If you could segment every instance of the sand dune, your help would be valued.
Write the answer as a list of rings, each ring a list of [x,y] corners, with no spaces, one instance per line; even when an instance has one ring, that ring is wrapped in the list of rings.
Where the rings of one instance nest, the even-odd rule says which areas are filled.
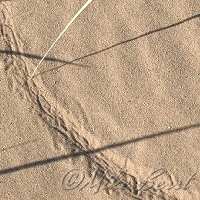
[[[75,23],[71,26],[52,50],[39,68],[34,78],[30,79],[33,70],[48,48],[85,1],[62,1],[56,2],[52,0],[40,2],[35,0],[26,2],[20,1],[0,1],[1,39],[0,59],[1,73],[1,178],[1,190],[0,199],[143,199],[175,199],[180,200],[191,199],[199,199],[200,193],[199,159],[200,97],[200,48],[199,43],[200,27],[200,5],[198,1],[183,1],[175,2],[151,1],[95,1],[86,9]],[[86,178],[90,184],[95,171],[101,172],[96,181],[103,180],[113,186],[106,189],[101,189],[95,194],[95,187],[88,186],[67,190],[63,188],[63,175],[75,168],[84,171]],[[140,187],[145,179],[152,187],[144,189]],[[113,176],[122,185],[117,190]],[[124,176],[119,176],[121,171],[125,172]]]

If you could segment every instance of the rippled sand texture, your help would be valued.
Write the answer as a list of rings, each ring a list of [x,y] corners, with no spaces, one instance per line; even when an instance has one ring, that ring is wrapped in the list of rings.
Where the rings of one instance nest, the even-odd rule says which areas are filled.
[[[200,177],[199,173],[200,161],[199,133],[200,129],[200,86],[200,5],[198,1],[156,1],[151,0],[141,1],[94,1],[65,34],[49,54],[42,64],[32,81],[28,78],[41,58],[49,47],[85,1],[40,1],[34,0],[26,2],[20,0],[15,2],[9,1],[0,1],[1,11],[1,70],[4,74],[4,84],[8,88],[4,97],[8,102],[9,95],[15,95],[16,105],[10,106],[14,110],[21,108],[20,99],[29,107],[27,114],[32,121],[29,125],[33,130],[33,139],[39,139],[39,133],[46,125],[48,130],[43,130],[41,134],[47,149],[47,157],[54,155],[73,154],[53,170],[61,172],[65,166],[77,167],[81,166],[89,172],[94,168],[100,167],[102,171],[108,171],[115,174],[122,169],[127,172],[125,179],[132,180],[130,191],[116,191],[112,194],[108,191],[96,194],[99,199],[121,199],[123,195],[127,199],[176,199],[180,200],[191,199],[198,199],[200,195]],[[142,192],[138,191],[139,184],[152,170],[165,168],[167,172],[163,179],[171,183],[186,182],[189,177],[195,174],[195,179],[190,181],[190,188],[177,190],[164,188],[160,190],[152,189]],[[73,199],[83,195],[83,199],[88,199],[81,193],[66,192]],[[5,170],[1,172],[5,179],[12,180],[11,172]],[[41,182],[36,173],[36,181],[44,190],[48,182]],[[44,151],[41,145],[37,145],[37,151],[32,155],[36,155]],[[17,166],[27,161],[16,160],[12,166]],[[51,191],[52,195],[58,191],[60,186],[56,185]],[[21,186],[22,195],[19,199],[26,199],[23,195],[26,190]],[[7,169],[11,165],[2,163],[2,169]],[[1,144],[6,143],[7,137],[2,133],[4,140]],[[28,123],[22,122],[19,130]],[[45,199],[54,199],[48,194]],[[7,153],[3,160],[7,163]],[[56,199],[62,199],[62,195],[58,195]],[[8,131],[8,135],[12,135],[12,131]],[[16,198],[13,193],[11,199]],[[20,170],[15,169],[13,174]],[[109,176],[105,177],[110,180]]]

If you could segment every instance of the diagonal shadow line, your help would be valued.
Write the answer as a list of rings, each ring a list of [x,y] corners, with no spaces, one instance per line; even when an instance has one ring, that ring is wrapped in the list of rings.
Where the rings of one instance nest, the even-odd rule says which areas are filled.
[[[0,49],[0,53],[2,53],[12,55],[16,55],[23,56],[29,58],[38,59],[42,59],[42,57],[37,55],[25,53],[15,51],[1,50]],[[54,61],[62,63],[69,64],[70,62],[60,59],[53,58],[49,57],[46,57],[45,60],[52,61]]]
[[[133,38],[120,42],[105,48],[101,50],[97,51],[93,53],[88,54],[84,56],[77,58],[69,62],[72,62],[80,60],[97,54],[101,53],[110,49],[116,47],[120,45],[125,44],[132,41],[139,39],[157,32],[165,30],[182,24],[186,22],[190,21],[196,18],[200,17],[200,14],[199,14],[192,16],[176,23],[174,23],[170,25],[156,29],[145,33]]]
[[[38,73],[35,75],[35,77],[39,75],[44,74],[51,71],[55,70],[59,68],[68,65],[66,64],[70,65],[74,65],[74,66],[87,68],[91,66],[80,64],[78,64],[59,59],[48,57],[47,56],[44,60],[57,62],[61,63],[65,63],[62,65],[58,66],[51,69],[46,70]],[[42,57],[37,55],[24,53],[19,52],[15,51],[1,50],[0,49],[0,53],[2,53],[12,55],[16,55],[23,56],[29,58],[37,59],[41,60],[42,58]]]
[[[152,34],[157,32],[161,31],[177,26],[186,22],[194,19],[198,17],[200,17],[200,14],[199,14],[192,16],[181,21],[164,27],[147,32],[136,37],[123,41],[120,42],[105,48],[100,50],[93,53],[88,54],[84,56],[76,58],[76,59],[69,61],[69,64],[71,64],[76,61],[78,61],[85,58],[99,54],[103,52],[111,49],[120,45],[126,44],[126,43],[137,40],[138,39]],[[47,73],[48,72],[65,66],[65,64],[64,64],[60,66],[59,66],[43,72],[43,73]]]
[[[46,70],[45,70],[36,74],[36,75],[33,76],[35,77],[49,72],[60,68],[66,66],[66,64],[64,64],[59,66]],[[70,65],[74,65],[78,67],[88,68],[92,67],[88,65],[76,64],[71,62],[67,63]]]
[[[4,54],[15,55],[23,56],[29,58],[41,60],[42,58],[42,57],[37,55],[24,53],[19,52],[15,51],[1,50],[0,49],[0,53]],[[62,63],[65,65],[68,64],[77,66],[82,67],[86,67],[88,66],[74,63],[60,59],[53,58],[49,57],[46,57],[44,60],[57,62]],[[58,68],[56,67],[57,68],[52,68],[54,69]],[[60,65],[59,67],[61,67]]]
[[[178,128],[170,130],[164,131],[159,132],[154,134],[148,135],[142,137],[129,140],[121,142],[108,145],[98,148],[91,150],[77,152],[69,154],[51,158],[46,158],[48,159],[33,162],[17,166],[1,170],[0,171],[0,175],[2,175],[15,172],[26,169],[28,169],[32,168],[36,166],[39,166],[55,162],[67,159],[71,157],[76,157],[84,155],[84,156],[88,156],[91,154],[92,154],[104,151],[110,149],[117,148],[121,146],[127,145],[133,143],[139,142],[143,140],[150,139],[157,137],[159,137],[170,134],[179,132],[184,131],[195,128],[199,128],[200,127],[200,123],[196,124],[194,124],[189,126],[185,126]]]
[[[28,144],[34,143],[40,140],[35,140],[37,139],[33,140],[22,143],[8,147],[0,149],[0,153],[2,151],[6,151],[11,149],[16,148],[27,145]]]
[[[53,70],[57,69],[66,65],[67,64],[69,64],[82,67],[89,67],[84,65],[79,64],[75,64],[74,62],[91,56],[96,55],[103,52],[115,47],[119,46],[138,39],[152,34],[157,32],[161,31],[177,26],[186,22],[194,19],[198,17],[200,17],[200,14],[196,14],[198,15],[195,15],[173,24],[150,31],[136,37],[120,42],[105,48],[100,50],[75,59],[70,61],[66,61],[64,60],[47,57],[45,60],[59,62],[64,64],[46,71],[41,72],[44,73],[46,73]],[[13,55],[18,55],[23,56],[28,58],[41,59],[43,58],[37,55],[24,53],[14,51],[0,50],[0,53],[3,53]],[[38,75],[41,73],[37,74]]]

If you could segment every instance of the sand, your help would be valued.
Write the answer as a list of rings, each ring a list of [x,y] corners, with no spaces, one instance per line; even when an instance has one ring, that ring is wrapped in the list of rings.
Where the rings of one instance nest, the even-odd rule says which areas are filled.
[[[199,133],[200,129],[200,86],[200,5],[197,0],[189,1],[156,1],[151,0],[141,1],[93,1],[90,5],[72,25],[58,42],[41,65],[33,79],[29,79],[34,69],[46,51],[67,24],[86,1],[42,1],[34,0],[25,2],[19,1],[0,1],[1,40],[0,59],[0,85],[1,97],[0,128],[1,132],[0,149],[1,160],[0,177],[0,199],[4,200],[11,199],[85,199],[134,199],[191,200],[200,198],[200,137]],[[81,183],[81,177],[84,173],[85,177]]]

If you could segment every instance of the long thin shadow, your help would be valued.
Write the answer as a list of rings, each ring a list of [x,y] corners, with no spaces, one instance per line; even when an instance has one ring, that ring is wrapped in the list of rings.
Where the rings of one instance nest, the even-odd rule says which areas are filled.
[[[72,62],[80,60],[91,56],[96,55],[103,52],[115,47],[119,46],[120,45],[125,44],[129,42],[131,42],[144,37],[160,31],[161,31],[177,26],[189,21],[190,21],[196,18],[200,17],[200,14],[199,14],[192,16],[176,23],[173,23],[173,24],[150,31],[136,37],[120,42],[103,49],[90,54],[88,54],[84,56],[77,58],[69,62]]]
[[[39,60],[43,58],[42,57],[37,55],[24,53],[19,52],[15,51],[1,50],[0,49],[0,53],[12,55],[16,55],[23,56],[28,58],[39,59]],[[45,60],[50,61],[58,62],[60,63],[69,64],[70,62],[60,59],[53,58],[49,57],[46,57]]]
[[[35,77],[49,72],[60,68],[64,66],[66,66],[66,64],[64,64],[59,66],[46,70],[43,71],[38,73],[38,74],[35,75]],[[86,68],[90,68],[90,66],[88,65],[77,64],[70,62],[67,64],[72,65],[79,67]]]
[[[9,147],[3,148],[0,150],[0,153],[2,151],[6,151],[11,149],[16,148],[27,145],[27,144],[34,143],[38,141],[40,140],[38,140],[34,139],[36,140],[29,141],[15,145]]]
[[[200,14],[198,14],[191,17],[185,19],[179,22],[163,27],[145,33],[136,37],[120,42],[105,48],[100,50],[75,59],[70,61],[67,61],[48,57],[44,60],[58,62],[64,64],[46,71],[41,72],[44,73],[46,73],[53,70],[57,69],[66,65],[67,64],[73,65],[81,67],[89,67],[84,65],[78,64],[73,63],[75,62],[88,57],[93,56],[108,50],[118,46],[121,45],[131,42],[143,37],[150,35],[154,33],[168,29],[182,24],[186,22],[190,21],[196,18],[200,17]],[[39,59],[39,60],[43,58],[42,57],[37,55],[24,53],[14,51],[0,50],[0,53],[8,54],[13,55],[18,55],[23,56],[28,58]]]
[[[0,175],[16,172],[25,169],[29,169],[34,167],[43,165],[59,161],[67,159],[71,157],[76,157],[84,155],[84,156],[88,156],[91,154],[92,154],[104,151],[110,149],[116,148],[134,143],[139,142],[143,140],[150,139],[157,137],[161,137],[162,136],[180,132],[195,128],[199,128],[200,127],[200,123],[196,124],[195,124],[188,126],[184,126],[180,128],[168,130],[166,131],[162,131],[154,134],[148,135],[142,137],[129,140],[118,143],[116,143],[105,146],[91,150],[83,151],[78,152],[66,155],[50,158],[43,160],[33,162],[17,166],[1,170],[0,173]]]
[[[76,59],[69,61],[70,64],[76,61],[78,61],[85,58],[96,55],[111,49],[120,45],[127,44],[125,43],[131,42],[144,37],[160,31],[161,31],[177,26],[194,19],[198,17],[200,17],[200,14],[196,14],[198,15],[195,15],[191,17],[185,19],[179,22],[175,23],[172,24],[164,27],[147,32],[136,37],[123,41],[120,42],[105,48],[100,50],[93,53],[88,54],[84,56],[76,58]],[[55,69],[57,69],[65,66],[65,64],[62,65],[55,68],[52,68],[51,71]],[[42,73],[45,73],[49,71],[49,70],[46,71]]]
[[[29,58],[41,60],[42,58],[42,57],[37,55],[24,53],[19,52],[15,51],[1,50],[0,49],[0,53],[10,55],[16,55],[23,56]],[[56,62],[63,63],[64,65],[68,64],[73,65],[80,67],[87,67],[89,66],[74,63],[60,59],[53,58],[49,57],[47,57],[43,60]],[[41,72],[44,73],[48,71],[43,71],[45,72]],[[54,69],[58,68],[56,67],[54,68],[52,69]],[[52,70],[47,70],[50,71]],[[59,67],[61,67],[60,65]]]

